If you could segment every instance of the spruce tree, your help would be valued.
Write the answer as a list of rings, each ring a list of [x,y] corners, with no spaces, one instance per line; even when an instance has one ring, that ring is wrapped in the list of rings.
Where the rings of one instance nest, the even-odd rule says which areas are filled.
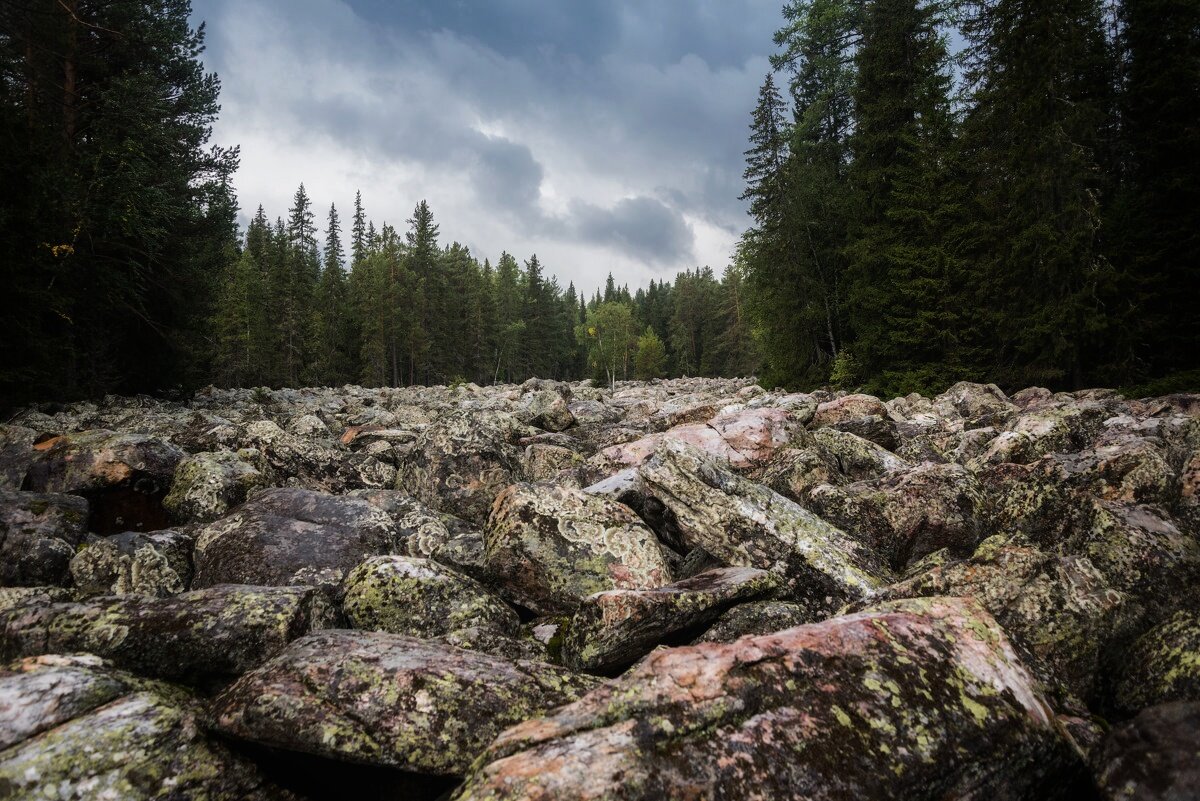
[[[320,280],[316,292],[315,314],[316,318],[316,335],[315,364],[312,372],[318,383],[336,386],[351,382],[359,374],[354,362],[357,349],[349,305],[347,280],[344,267],[344,251],[341,241],[341,227],[335,204],[331,204],[328,216],[323,263]]]
[[[963,375],[962,353],[957,344],[960,297],[955,293],[956,258],[949,240],[956,210],[953,176],[947,156],[953,145],[949,66],[936,4],[926,0],[875,0],[868,2],[857,57],[857,82],[854,94],[856,117],[850,178],[858,197],[848,248],[848,316],[853,330],[852,359],[869,391],[890,397],[916,391],[937,392]]]
[[[978,290],[976,305],[985,311],[991,352],[987,365],[991,379],[1010,387],[1040,384],[1055,387],[1080,387],[1088,380],[1090,354],[1104,351],[1105,315],[1098,293],[1110,280],[1110,267],[1098,250],[1100,177],[1095,153],[1105,117],[1110,55],[1103,35],[1099,0],[991,0],[971,4],[965,30],[970,46],[967,74],[973,105],[966,118],[963,139],[964,163],[972,165],[976,246],[968,255],[975,268],[968,281]]]

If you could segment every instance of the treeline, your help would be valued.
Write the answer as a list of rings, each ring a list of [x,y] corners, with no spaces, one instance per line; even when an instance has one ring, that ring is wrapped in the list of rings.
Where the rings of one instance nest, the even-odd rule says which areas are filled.
[[[481,262],[459,243],[439,244],[440,230],[426,201],[417,204],[404,232],[367,220],[360,192],[356,197],[348,237],[350,253],[343,252],[343,223],[334,204],[326,213],[323,232],[318,231],[311,200],[302,184],[286,217],[270,222],[261,206],[249,226],[239,255],[222,272],[218,301],[212,320],[214,382],[234,386],[366,385],[383,386],[511,382],[531,377],[619,379],[688,375],[751,374],[757,365],[739,272],[731,267],[719,281],[710,269],[681,272],[674,281],[654,282],[633,294],[609,276],[605,288],[585,298],[570,283],[564,290],[534,255],[521,263],[509,253]]]
[[[992,380],[1011,387],[1037,384],[1063,388],[1125,384],[1200,367],[1200,4],[1190,0],[994,0],[948,3],[932,0],[791,0],[772,65],[786,86],[767,76],[753,119],[746,192],[755,222],[739,248],[763,347],[766,381],[808,386],[831,381],[888,395],[936,390],[957,379]],[[948,50],[948,36],[956,27],[963,47],[957,61]]]

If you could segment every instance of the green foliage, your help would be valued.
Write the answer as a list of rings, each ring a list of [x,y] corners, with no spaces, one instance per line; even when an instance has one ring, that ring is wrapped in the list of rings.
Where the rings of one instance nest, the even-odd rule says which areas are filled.
[[[632,306],[622,301],[609,301],[598,305],[589,311],[585,322],[576,329],[577,340],[587,348],[588,365],[598,378],[602,374],[610,385],[619,378],[626,379],[629,375],[630,360],[638,344]]]
[[[667,356],[665,345],[652,328],[647,327],[644,333],[638,338],[635,362],[635,377],[640,380],[647,380],[665,377],[667,369]]]

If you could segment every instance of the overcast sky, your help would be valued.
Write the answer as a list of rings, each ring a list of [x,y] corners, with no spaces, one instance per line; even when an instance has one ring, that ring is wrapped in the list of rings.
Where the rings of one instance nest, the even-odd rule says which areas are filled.
[[[206,66],[219,74],[223,87],[216,142],[241,145],[242,163],[235,182],[245,219],[261,203],[271,218],[285,214],[297,185],[303,180],[322,222],[332,201],[348,225],[355,189],[361,189],[369,218],[403,228],[417,200],[428,199],[445,243],[457,240],[494,262],[503,249],[523,260],[535,252],[550,272],[591,292],[609,272],[633,288],[701,264],[721,271],[748,219],[739,196],[749,120],[780,19],[781,0],[193,0],[195,22],[207,21]]]

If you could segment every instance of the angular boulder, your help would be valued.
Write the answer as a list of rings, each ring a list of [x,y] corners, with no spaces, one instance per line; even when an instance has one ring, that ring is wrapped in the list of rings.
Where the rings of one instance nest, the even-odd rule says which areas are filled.
[[[84,602],[26,605],[0,613],[0,660],[57,653],[85,652],[99,655],[124,668],[144,675],[201,683],[214,678],[236,676],[264,662],[295,638],[334,622],[336,611],[320,591],[306,587],[252,587],[229,585],[184,593],[170,598],[148,598],[140,596],[107,597]]]
[[[38,452],[33,448],[37,437],[37,432],[28,427],[9,425],[0,425],[0,490],[21,490],[28,470]]]
[[[347,576],[342,607],[349,623],[356,629],[383,631],[428,639],[432,639],[460,629],[475,627],[492,628],[506,634],[515,634],[521,624],[517,614],[473,579],[428,559],[396,556],[380,556],[364,561]]]
[[[772,571],[784,581],[786,594],[835,608],[844,602],[868,598],[885,585],[890,573],[865,546],[784,496],[740,476],[698,450],[682,443],[665,443],[651,460],[637,469],[638,490],[654,500],[658,510],[655,516],[662,537],[688,551],[700,547],[727,565],[752,567]]]
[[[36,447],[38,454],[28,471],[24,487],[35,492],[79,494],[89,500],[89,529],[102,535],[131,530],[145,531],[166,528],[169,523],[162,502],[170,487],[176,467],[185,455],[183,451],[166,440],[151,435],[122,433],[99,429],[63,435],[41,442]]]
[[[736,567],[711,570],[673,584],[651,589],[604,591],[588,597],[573,614],[562,641],[562,656],[565,664],[574,669],[600,673],[611,672],[628,666],[658,645],[673,639],[691,639],[693,630],[715,620],[724,610],[737,603],[755,599],[771,593],[778,586],[778,579],[768,572],[751,568]]]
[[[564,431],[576,422],[568,404],[568,399],[557,391],[546,389],[529,392],[522,396],[515,410],[515,415],[520,422],[548,431],[557,432]]]
[[[71,495],[25,492],[0,489],[0,587],[66,584],[69,578],[69,564],[77,549],[87,536],[88,501]]]
[[[500,412],[491,411],[478,413],[458,412],[447,416],[428,426],[416,440],[412,453],[399,467],[395,488],[411,495],[436,510],[448,512],[478,525],[485,523],[496,495],[513,482],[520,467],[520,452],[514,443],[521,437],[534,433],[511,416]]]
[[[195,573],[193,587],[207,587],[226,583],[260,585],[338,585],[351,569],[368,557],[392,553],[398,548],[399,528],[390,514],[363,498],[336,496],[300,488],[279,488],[261,492],[231,514],[204,527],[198,533],[194,557]]]
[[[484,533],[487,565],[502,594],[511,601],[542,615],[569,611],[593,593],[611,589],[638,589],[660,586],[670,582],[670,570],[652,531],[627,507],[603,497],[556,485],[542,484],[514,484],[499,495]]]
[[[163,502],[172,519],[180,523],[198,522],[207,523],[222,517],[231,509],[244,502],[253,491],[266,486],[266,478],[257,467],[237,453],[226,451],[194,453],[184,458],[178,466],[170,490]]]
[[[295,798],[269,783],[254,765],[204,734],[200,705],[183,693],[112,670],[93,657],[50,657],[18,663],[13,670],[0,670],[0,778],[0,798],[91,799],[208,799],[212,801],[263,801]]]
[[[464,774],[475,758],[502,729],[551,708],[574,701],[595,682],[541,662],[515,662],[442,644],[388,633],[327,630],[300,639],[275,658],[237,681],[214,700],[213,713],[218,730],[228,735],[277,748],[434,775]]]
[[[1064,774],[1078,765],[1078,755],[999,626],[980,607],[962,599],[933,599],[884,605],[874,610],[728,644],[705,644],[662,651],[568,706],[504,731],[486,751],[456,797],[459,801],[698,798],[906,799],[910,801],[986,798],[996,801],[1054,797]]]
[[[1149,708],[1112,731],[1093,759],[1096,781],[1102,801],[1187,801],[1196,797],[1196,791],[1200,786],[1200,749],[1197,744],[1200,727],[1200,702],[1185,703],[1177,702]]]
[[[184,592],[189,588],[192,576],[192,550],[195,542],[190,536],[174,531],[162,531],[150,533],[130,532],[91,541],[71,559],[70,568],[77,595],[84,597],[99,595],[142,595],[154,597],[166,597]]]
[[[1120,711],[1131,714],[1151,706],[1174,701],[1200,702],[1200,612],[1193,610],[1180,612],[1166,622],[1156,627],[1142,637],[1128,650],[1115,689],[1115,704]]]
[[[696,639],[696,643],[710,642],[719,643],[728,643],[745,636],[769,634],[802,625],[817,622],[824,618],[821,614],[801,604],[782,601],[766,600],[737,605],[723,613],[706,632]]]

